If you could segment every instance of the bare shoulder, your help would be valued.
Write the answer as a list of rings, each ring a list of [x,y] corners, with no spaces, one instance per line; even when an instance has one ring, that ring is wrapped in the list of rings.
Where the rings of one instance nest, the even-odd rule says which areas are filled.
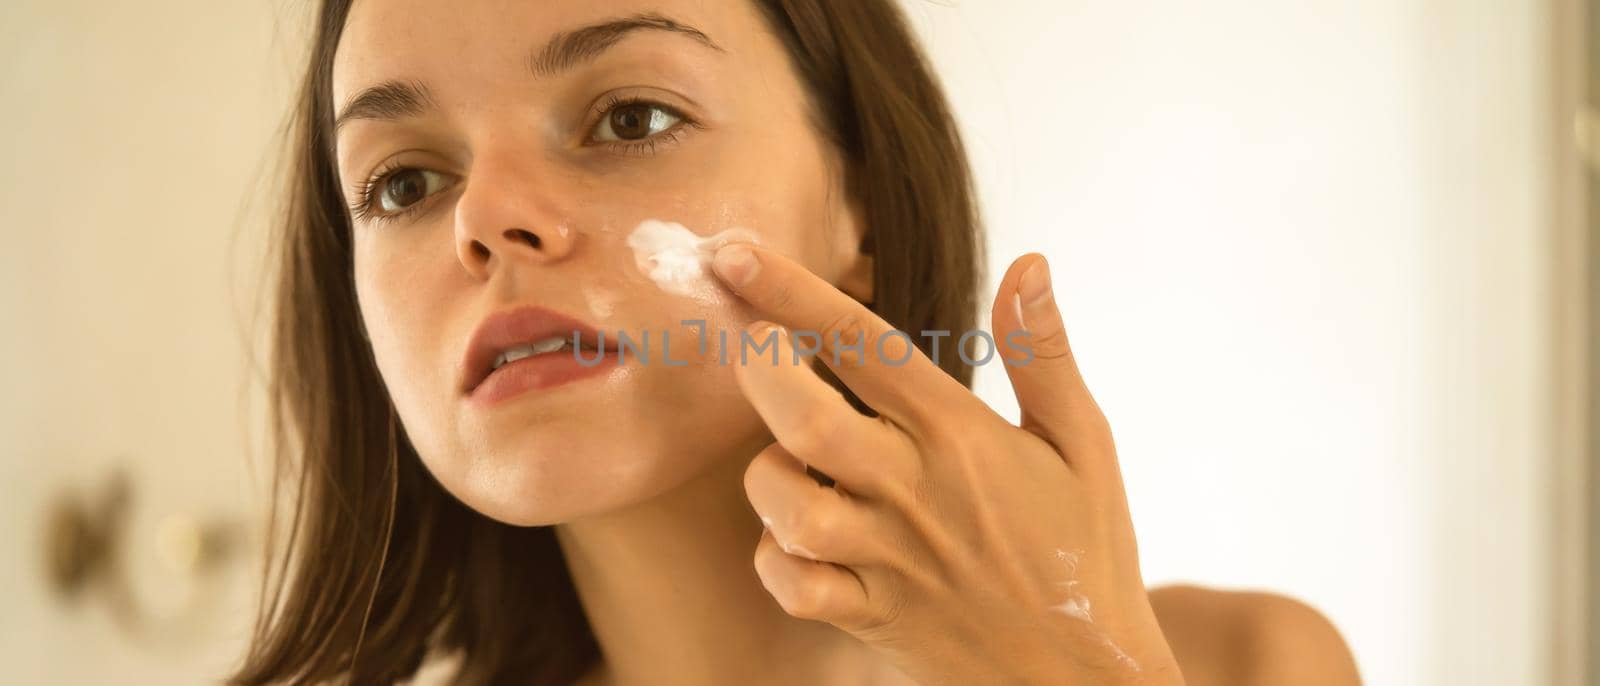
[[[1293,684],[1311,686],[1343,686],[1361,683],[1357,668],[1347,644],[1332,623],[1317,610],[1298,600],[1270,593],[1214,590],[1192,585],[1173,585],[1150,589],[1149,596],[1159,622],[1183,672],[1188,686]]]

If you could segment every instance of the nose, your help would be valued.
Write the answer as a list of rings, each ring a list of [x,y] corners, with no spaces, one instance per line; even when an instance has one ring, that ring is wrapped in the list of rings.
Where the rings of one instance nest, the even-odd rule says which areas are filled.
[[[541,192],[530,187],[526,180],[537,177],[526,172],[480,170],[468,183],[457,204],[455,245],[458,259],[468,273],[481,280],[487,280],[495,269],[506,268],[510,263],[547,264],[559,261],[571,254],[577,236],[563,221],[554,204],[544,200],[553,192],[547,188]]]

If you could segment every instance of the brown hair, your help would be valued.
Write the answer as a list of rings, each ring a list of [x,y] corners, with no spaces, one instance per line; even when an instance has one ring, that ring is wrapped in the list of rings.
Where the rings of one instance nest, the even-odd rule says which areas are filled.
[[[364,333],[354,292],[350,221],[333,159],[331,75],[333,58],[352,0],[324,0],[318,10],[310,61],[287,132],[292,173],[280,234],[274,236],[279,262],[270,376],[270,434],[277,457],[268,563],[252,646],[232,683],[324,682],[385,683],[409,677],[432,654],[460,653],[460,683],[568,684],[594,665],[599,653],[551,528],[503,525],[464,506],[432,479],[399,426]],[[845,161],[845,185],[863,213],[874,264],[875,312],[903,331],[968,330],[974,326],[981,259],[979,225],[965,152],[942,91],[893,0],[757,0],[811,97],[817,131],[839,149]],[[940,364],[955,378],[970,384],[971,369],[947,353]]]

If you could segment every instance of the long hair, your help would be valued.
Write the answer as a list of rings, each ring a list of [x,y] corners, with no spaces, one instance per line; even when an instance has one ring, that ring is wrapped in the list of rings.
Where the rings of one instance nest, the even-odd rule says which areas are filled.
[[[269,378],[269,435],[276,461],[266,569],[252,645],[231,682],[242,685],[322,682],[387,683],[410,677],[430,655],[458,654],[460,684],[569,684],[593,666],[600,655],[551,528],[504,525],[472,510],[447,493],[427,472],[398,422],[365,335],[355,295],[350,217],[340,192],[333,150],[331,75],[333,58],[352,0],[324,0],[318,9],[309,61],[284,138],[290,143],[288,200],[272,241],[278,263]],[[874,256],[874,311],[901,330],[971,330],[977,315],[981,230],[965,150],[941,89],[894,0],[752,0],[759,5],[809,95],[816,133],[836,147],[845,163],[844,187],[857,203],[868,230],[864,250]],[[971,383],[971,369],[946,354],[940,366],[963,383]]]

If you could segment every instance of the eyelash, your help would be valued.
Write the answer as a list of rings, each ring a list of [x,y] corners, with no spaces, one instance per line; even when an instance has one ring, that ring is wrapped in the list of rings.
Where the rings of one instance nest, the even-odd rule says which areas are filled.
[[[593,109],[592,123],[586,128],[586,141],[592,138],[594,131],[604,119],[617,109],[628,106],[645,105],[661,109],[679,120],[671,128],[642,140],[629,142],[605,141],[599,142],[618,154],[643,157],[649,157],[659,153],[659,146],[677,143],[684,129],[700,129],[701,125],[676,108],[658,101],[640,97],[612,95]],[[356,202],[349,207],[353,217],[359,221],[389,222],[398,220],[423,208],[431,196],[391,214],[381,214],[376,211],[376,194],[392,174],[413,169],[390,160],[380,167],[357,187]]]
[[[360,184],[356,193],[356,202],[350,208],[353,217],[358,221],[374,220],[380,222],[394,221],[408,215],[424,205],[426,199],[392,214],[380,214],[375,209],[375,194],[391,174],[412,169],[391,160],[381,166],[365,181]]]
[[[592,123],[587,130],[591,136],[594,129],[608,116],[614,111],[623,107],[638,105],[646,105],[661,109],[680,121],[668,129],[643,140],[627,142],[605,142],[616,152],[629,155],[648,156],[656,153],[658,145],[676,143],[683,129],[697,129],[702,126],[677,108],[655,100],[634,96],[623,96],[613,95],[598,104],[593,110]]]

